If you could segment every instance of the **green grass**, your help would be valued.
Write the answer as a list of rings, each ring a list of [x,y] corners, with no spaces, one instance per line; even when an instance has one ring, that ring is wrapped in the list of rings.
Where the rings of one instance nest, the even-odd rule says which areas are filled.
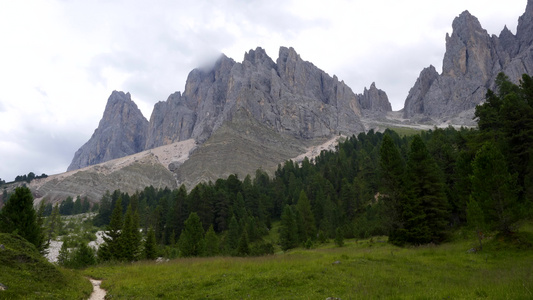
[[[387,126],[388,129],[395,131],[398,135],[402,137],[405,136],[411,136],[419,134],[421,134],[419,133],[424,130],[420,129],[407,127],[403,127],[399,126],[398,127],[392,126]]]
[[[92,286],[89,281],[77,272],[57,267],[49,262],[39,254],[35,247],[22,238],[11,234],[0,233],[0,244],[3,245],[3,250],[0,246],[0,283],[7,287],[5,291],[0,291],[0,299],[87,299],[92,291]]]
[[[467,253],[476,240],[461,240],[438,246],[428,246],[408,248],[399,248],[384,242],[386,238],[370,240],[360,241],[348,240],[345,247],[339,248],[330,243],[313,250],[296,249],[282,254],[253,258],[231,258],[227,257],[178,259],[159,264],[152,262],[141,262],[130,264],[97,266],[84,271],[85,275],[103,279],[102,286],[113,299],[147,299],[160,298],[193,299],[205,298],[216,299],[324,299],[331,297],[347,299],[533,299],[533,252],[531,246],[517,246],[495,238],[486,244],[487,251],[475,253]],[[522,240],[532,238],[531,234],[521,235]]]

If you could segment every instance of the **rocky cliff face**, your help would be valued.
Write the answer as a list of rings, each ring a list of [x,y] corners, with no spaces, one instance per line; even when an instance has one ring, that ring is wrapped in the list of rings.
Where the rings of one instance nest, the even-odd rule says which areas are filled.
[[[392,108],[387,96],[385,92],[377,88],[375,83],[373,82],[368,90],[365,87],[363,94],[357,94],[358,101],[363,111],[375,112],[382,113],[391,112]]]
[[[360,120],[363,111],[391,111],[386,93],[377,89],[374,84],[361,95],[357,95],[343,82],[338,80],[336,76],[332,77],[309,62],[302,60],[293,48],[280,47],[278,61],[273,61],[261,47],[245,53],[243,63],[238,63],[223,54],[210,70],[197,69],[190,71],[183,94],[179,92],[170,95],[168,99],[155,105],[148,123],[132,101],[129,95],[121,92],[114,92],[109,99],[104,115],[91,139],[77,151],[68,170],[72,170],[160,146],[192,138],[201,144],[208,140],[212,134],[227,122],[233,119],[237,111],[244,111],[259,124],[277,133],[299,139],[309,140],[326,138],[339,133],[352,134],[363,131],[364,127]]]
[[[148,122],[141,113],[136,104],[132,101],[129,93],[113,91],[107,102],[103,117],[100,122],[98,127],[93,134],[88,142],[81,147],[75,154],[68,171],[77,169],[133,154],[144,150],[146,142],[146,134],[148,126]]]
[[[520,17],[516,36],[505,27],[499,36],[489,36],[486,30],[482,28],[477,18],[465,11],[454,20],[452,25],[453,31],[452,36],[446,35],[446,50],[443,62],[443,69],[440,76],[432,66],[423,70],[409,94],[406,100],[403,112],[404,118],[419,119],[430,119],[435,123],[447,120],[467,111],[471,111],[468,118],[462,120],[468,123],[472,121],[473,109],[484,100],[487,89],[494,87],[494,80],[499,72],[505,72],[513,81],[517,82],[523,73],[532,74],[533,70],[533,7],[533,0],[529,0],[524,15]]]

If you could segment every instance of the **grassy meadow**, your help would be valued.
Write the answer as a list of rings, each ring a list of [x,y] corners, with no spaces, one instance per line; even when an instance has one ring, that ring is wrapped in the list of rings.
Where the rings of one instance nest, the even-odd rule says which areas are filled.
[[[433,245],[405,248],[396,247],[386,243],[386,237],[358,241],[346,239],[344,247],[337,247],[332,243],[321,245],[309,250],[297,249],[269,256],[248,258],[223,257],[178,259],[160,263],[146,261],[127,264],[112,264],[96,266],[83,271],[84,275],[103,279],[102,287],[108,291],[108,297],[115,299],[151,299],[155,298],[176,299],[323,299],[330,297],[347,299],[533,299],[533,226],[528,224],[523,231],[508,239],[496,237],[485,240],[484,250],[476,253],[467,252],[477,243],[474,239],[458,235],[453,242],[437,246]]]

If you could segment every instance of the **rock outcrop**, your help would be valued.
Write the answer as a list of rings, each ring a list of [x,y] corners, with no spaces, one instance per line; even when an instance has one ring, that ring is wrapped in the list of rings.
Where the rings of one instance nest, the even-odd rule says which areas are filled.
[[[388,97],[384,91],[377,88],[375,83],[373,82],[368,90],[365,87],[363,94],[357,94],[358,101],[363,111],[382,113],[391,112],[392,108],[391,104],[388,99]]]
[[[82,146],[75,154],[68,171],[77,169],[133,154],[144,150],[146,141],[146,134],[148,127],[148,122],[131,98],[130,94],[116,91],[113,91],[108,100],[103,116],[97,128],[87,143]]]
[[[533,74],[533,1],[529,0],[524,15],[520,17],[516,36],[505,27],[499,36],[491,36],[482,27],[477,18],[473,16],[467,11],[460,14],[453,22],[453,34],[446,36],[446,51],[444,56],[442,73],[438,74],[432,66],[423,70],[406,99],[403,111],[404,117],[416,120],[424,120],[436,123],[442,122],[463,114],[462,122],[466,124],[475,122],[472,120],[474,108],[484,100],[487,89],[494,88],[494,82],[498,73],[504,72],[516,83],[524,73]],[[464,118],[464,112],[469,112],[468,117]]]

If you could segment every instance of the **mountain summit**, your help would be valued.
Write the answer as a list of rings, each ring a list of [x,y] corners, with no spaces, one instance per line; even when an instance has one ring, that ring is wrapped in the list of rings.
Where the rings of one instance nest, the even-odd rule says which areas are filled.
[[[465,124],[474,124],[473,115],[475,106],[483,102],[488,88],[493,89],[496,76],[501,72],[506,73],[513,82],[517,82],[524,73],[533,74],[533,0],[528,0],[526,11],[519,19],[516,36],[505,27],[499,36],[494,35],[490,36],[480,23],[476,17],[465,11],[455,18],[452,25],[453,33],[446,36],[446,50],[443,61],[442,73],[438,74],[435,68],[431,66],[423,70],[406,99],[403,111],[404,118],[409,118],[415,120],[430,120],[435,124],[456,118],[452,123]]]
[[[271,167],[285,160],[305,152],[305,147],[327,140],[335,136],[356,134],[365,130],[361,120],[364,111],[382,113],[392,110],[387,95],[373,84],[361,94],[355,94],[344,82],[332,77],[309,62],[303,60],[293,48],[281,47],[275,63],[261,47],[245,52],[242,64],[222,54],[211,69],[195,69],[190,72],[183,93],[177,92],[170,95],[166,101],[156,103],[149,121],[144,118],[128,94],[114,91],[109,98],[102,120],[89,141],[78,150],[68,170],[73,170],[161,146],[194,138],[198,144],[205,144],[219,129],[238,130],[239,126],[250,126],[247,133],[254,142],[267,148],[274,142],[292,140],[294,145],[277,150],[279,155],[273,155],[276,161],[266,161],[258,156],[251,157],[250,169],[241,171],[253,173],[257,168],[267,165]],[[271,136],[269,140],[251,137],[259,133]],[[227,164],[225,172],[236,171]],[[219,175],[219,171],[212,171],[214,180]],[[251,145],[241,145],[246,148]],[[235,144],[236,149],[241,146]]]

